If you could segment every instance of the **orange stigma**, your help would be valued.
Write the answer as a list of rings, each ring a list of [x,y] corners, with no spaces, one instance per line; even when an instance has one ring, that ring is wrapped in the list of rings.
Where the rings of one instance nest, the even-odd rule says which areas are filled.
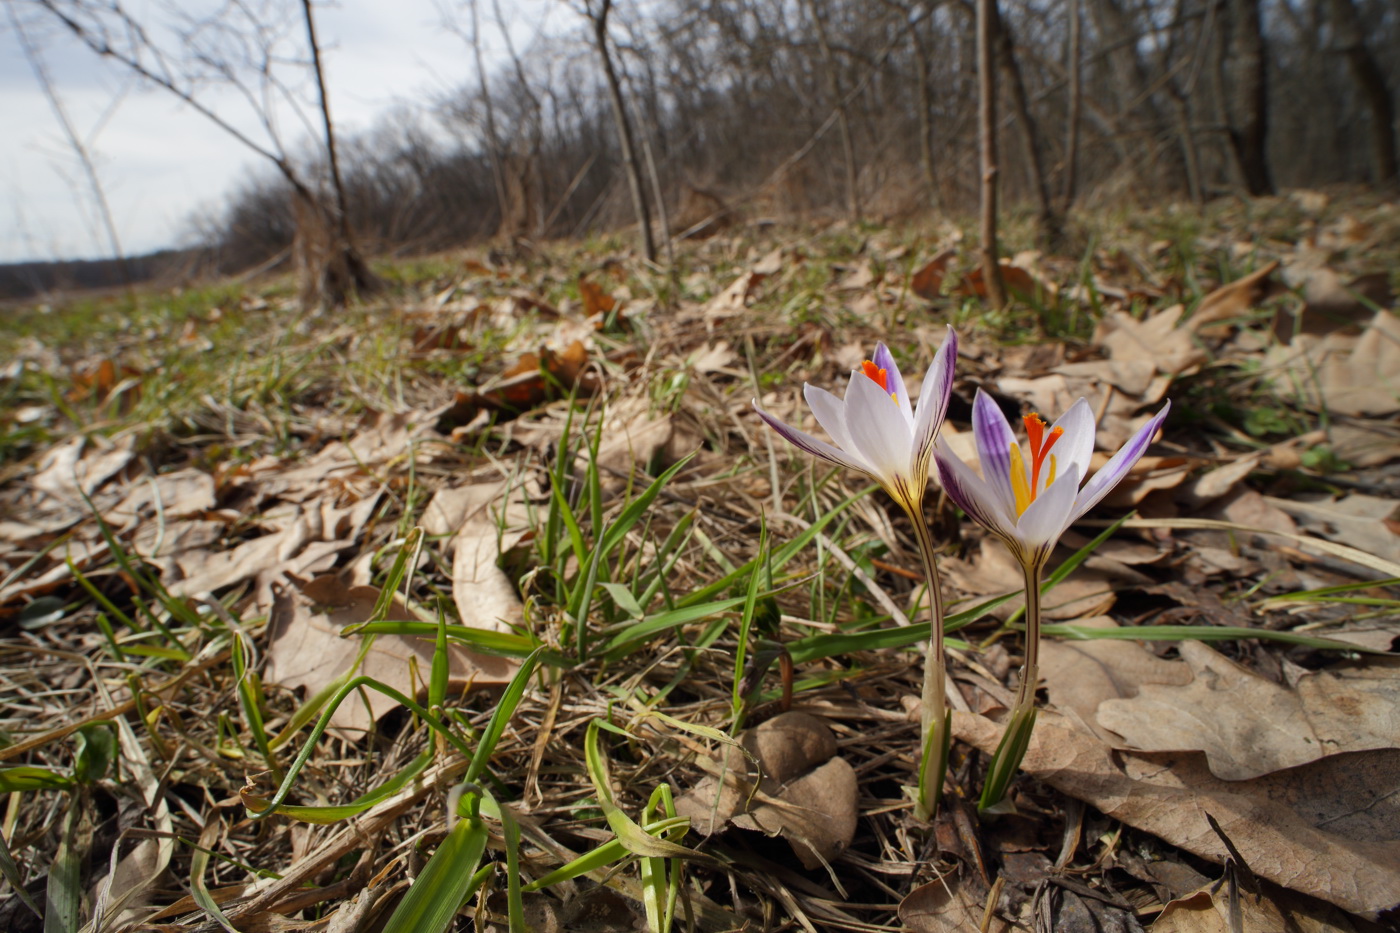
[[[862,365],[863,373],[869,378],[880,386],[882,390],[888,392],[887,377],[887,370],[876,366],[872,361],[866,360]]]
[[[1047,439],[1045,432],[1046,424],[1037,413],[1031,413],[1024,416],[1023,421],[1026,427],[1032,455],[1030,492],[1033,500],[1039,487],[1039,479],[1042,468],[1052,448],[1065,431],[1062,427],[1056,427],[1050,431]]]

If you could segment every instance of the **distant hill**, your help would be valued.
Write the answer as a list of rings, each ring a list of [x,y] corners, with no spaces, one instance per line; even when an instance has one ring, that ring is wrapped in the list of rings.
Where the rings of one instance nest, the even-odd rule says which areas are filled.
[[[0,264],[0,300],[23,300],[57,292],[67,293],[90,290],[120,288],[128,283],[137,284],[164,277],[183,277],[204,264],[205,252],[198,249],[165,250],[121,260],[109,259]]]

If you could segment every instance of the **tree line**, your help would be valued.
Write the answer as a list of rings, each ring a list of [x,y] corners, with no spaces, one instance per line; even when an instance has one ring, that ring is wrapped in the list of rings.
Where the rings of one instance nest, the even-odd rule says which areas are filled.
[[[746,214],[781,218],[826,214],[857,220],[911,220],[935,211],[967,212],[991,195],[1032,212],[1052,245],[1075,206],[1272,193],[1284,188],[1349,183],[1396,184],[1395,88],[1400,79],[1400,11],[1391,0],[573,0],[551,18],[558,28],[525,44],[513,39],[510,7],[499,0],[458,0],[443,16],[463,40],[464,81],[424,111],[387,120],[371,132],[338,140],[331,118],[336,58],[322,67],[309,0],[262,0],[234,5],[248,13],[216,47],[222,68],[202,71],[170,52],[163,73],[125,27],[136,20],[115,0],[33,0],[101,53],[138,69],[147,80],[198,103],[199,86],[186,72],[267,88],[269,61],[293,61],[317,77],[307,107],[317,131],[294,144],[255,142],[264,164],[202,228],[208,246],[223,267],[243,267],[298,250],[331,296],[372,286],[359,272],[359,250],[438,249],[489,238],[540,239],[636,224],[640,249],[653,259],[677,236],[704,235]]]

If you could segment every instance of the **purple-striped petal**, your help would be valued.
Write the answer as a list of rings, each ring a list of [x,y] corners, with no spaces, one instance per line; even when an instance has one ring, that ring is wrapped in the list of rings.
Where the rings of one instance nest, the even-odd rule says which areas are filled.
[[[944,342],[937,352],[925,376],[916,412],[913,441],[914,458],[926,464],[935,440],[946,417],[954,376],[957,353],[957,335],[950,325]]]
[[[1015,499],[1009,473],[1011,468],[1009,452],[1010,446],[1016,443],[1016,438],[1005,416],[990,395],[979,389],[975,397],[973,407],[973,431],[983,477],[995,495],[1001,510],[1008,514],[1015,514]]]
[[[952,500],[972,519],[1000,537],[1014,548],[1017,534],[1014,520],[997,504],[995,495],[989,486],[957,456],[941,436],[935,443],[934,459],[937,467],[939,482]]]
[[[1109,461],[1105,466],[1095,473],[1079,494],[1071,520],[1075,521],[1100,501],[1122,480],[1141,457],[1159,430],[1170,409],[1169,400],[1159,413],[1140,429]]]
[[[893,396],[912,431],[914,421],[912,403],[897,363],[884,343],[879,342],[871,360],[877,368],[886,369],[886,390]]]
[[[831,445],[788,425],[764,410],[755,399],[752,404],[756,411],[765,422],[792,444],[823,460],[848,468],[869,476],[874,476],[872,469],[858,459]]]
[[[1086,399],[1080,398],[1050,427],[1049,432],[1059,427],[1064,429],[1064,434],[1056,443],[1051,452],[1056,460],[1057,476],[1063,475],[1071,467],[1075,467],[1081,480],[1087,475],[1095,443],[1096,425],[1093,413]]]
[[[910,479],[912,433],[899,408],[877,383],[869,379],[855,379],[851,386],[850,393],[845,400],[846,429],[854,445],[854,451],[888,488],[896,475]]]
[[[804,397],[817,421],[840,449],[849,452],[854,452],[855,448],[846,429],[845,403],[826,390],[810,384],[804,384]]]

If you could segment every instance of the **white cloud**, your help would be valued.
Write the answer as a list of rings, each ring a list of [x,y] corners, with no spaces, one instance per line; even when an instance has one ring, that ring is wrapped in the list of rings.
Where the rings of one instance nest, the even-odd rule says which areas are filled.
[[[193,110],[158,89],[133,90],[118,66],[101,62],[89,50],[41,21],[43,55],[65,107],[80,133],[90,133],[117,94],[127,87],[116,109],[97,132],[92,148],[125,250],[134,254],[175,244],[193,211],[217,203],[247,172],[267,163]],[[395,4],[346,0],[338,5],[317,6],[317,28],[325,53],[333,115],[342,133],[364,131],[391,108],[415,107],[475,77],[470,48],[443,25],[434,0],[401,0]],[[107,253],[105,239],[96,234],[85,179],[11,31],[0,18],[0,94],[7,131],[0,138],[0,261],[86,257]],[[520,24],[514,38],[524,43],[555,6],[541,0],[511,4],[502,5]],[[300,127],[284,116],[288,145],[296,151]],[[200,97],[233,114],[233,96]],[[246,113],[233,119],[251,134],[256,122]],[[504,44],[498,39],[485,43],[499,54]]]

